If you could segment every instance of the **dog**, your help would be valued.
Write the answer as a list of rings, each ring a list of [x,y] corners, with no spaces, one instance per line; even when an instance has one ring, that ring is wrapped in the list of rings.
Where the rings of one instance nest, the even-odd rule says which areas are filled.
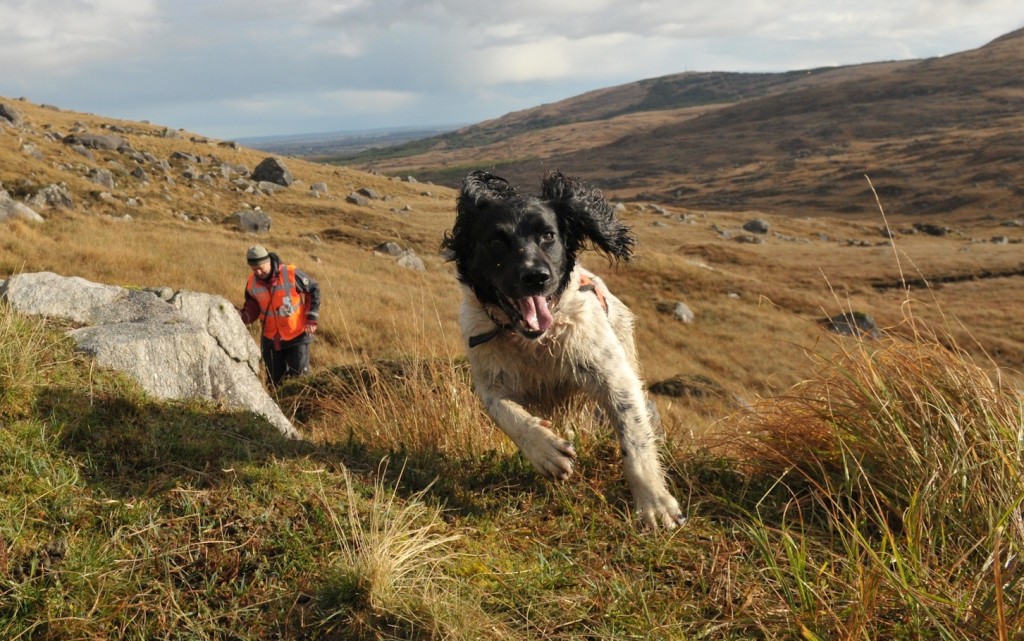
[[[658,442],[638,366],[631,310],[610,292],[602,280],[578,264],[577,256],[590,246],[614,261],[631,259],[635,238],[598,190],[554,170],[543,177],[540,196],[525,195],[504,179],[486,171],[473,171],[464,178],[457,202],[455,224],[444,236],[442,246],[455,265],[463,296],[459,317],[460,330],[467,343],[474,389],[490,416],[538,471],[551,479],[566,480],[573,471],[576,454],[571,443],[553,433],[550,421],[534,415],[526,407],[548,408],[580,392],[595,400],[613,425],[619,440],[625,476],[631,488],[637,516],[645,526],[672,528],[685,523],[679,504],[669,491],[658,455]]]

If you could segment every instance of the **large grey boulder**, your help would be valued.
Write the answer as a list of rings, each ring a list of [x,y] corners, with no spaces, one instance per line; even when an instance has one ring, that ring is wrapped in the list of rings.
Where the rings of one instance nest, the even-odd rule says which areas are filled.
[[[125,138],[112,134],[99,134],[77,133],[64,136],[63,143],[73,146],[78,145],[91,149],[128,152],[132,151],[129,143]]]
[[[292,174],[279,158],[269,157],[259,163],[252,173],[251,179],[256,182],[264,181],[286,187],[289,187],[294,181]]]
[[[94,357],[98,364],[124,372],[133,377],[149,394],[162,399],[201,398],[222,401],[229,407],[249,410],[263,416],[286,437],[299,438],[298,432],[266,391],[258,377],[260,362],[259,351],[232,304],[222,297],[186,291],[177,292],[168,303],[150,291],[134,290],[91,282],[81,278],[44,272],[15,275],[0,285],[0,295],[18,313],[64,319],[83,326],[67,332],[75,341],[77,349]]]

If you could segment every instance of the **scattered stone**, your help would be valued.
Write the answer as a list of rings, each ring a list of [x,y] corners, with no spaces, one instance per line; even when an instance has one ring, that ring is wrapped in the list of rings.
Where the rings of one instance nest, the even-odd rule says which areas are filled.
[[[425,271],[425,265],[422,259],[415,255],[415,253],[410,250],[398,258],[397,263],[399,266],[416,271]]]
[[[40,152],[36,146],[30,143],[24,143],[21,147],[21,151],[27,155],[37,160],[45,161],[45,156]]]
[[[256,185],[257,189],[267,195],[271,195],[286,188],[286,187],[274,182],[268,181],[259,181]]]
[[[289,187],[294,181],[292,174],[279,159],[273,157],[269,157],[261,161],[254,170],[251,177],[253,181],[260,182],[268,182],[285,187]]]
[[[362,187],[356,191],[356,193],[367,198],[374,200],[381,199],[381,197],[378,192],[377,192],[371,188],[366,187]]]
[[[0,103],[0,118],[10,124],[16,127],[20,127],[23,121],[19,112],[13,107],[5,103]]]
[[[174,161],[175,160],[181,161],[187,164],[201,164],[202,160],[200,157],[186,152],[179,151],[175,151],[170,155],[170,160]]]
[[[373,251],[379,254],[398,257],[404,254],[406,250],[402,249],[396,242],[386,242],[374,247]]]
[[[678,320],[684,323],[689,324],[693,323],[695,319],[695,315],[691,309],[684,303],[680,301],[661,301],[656,304],[656,308],[660,313],[673,315]]]
[[[700,375],[693,376],[680,374],[669,379],[652,383],[648,387],[649,393],[676,398],[681,398],[685,397],[699,399],[709,397],[724,397],[724,391],[722,387],[706,376]]]
[[[12,219],[19,219],[31,222],[42,223],[46,220],[32,209],[26,205],[14,199],[4,190],[0,189],[0,222]]]
[[[673,310],[673,316],[678,320],[686,324],[692,324],[695,319],[695,314],[684,302],[677,302]]]
[[[71,149],[75,152],[81,155],[87,159],[91,161],[95,161],[95,156],[92,151],[88,149],[84,146],[79,144],[74,144],[76,145],[71,145]]]
[[[929,235],[941,237],[947,235],[951,230],[947,226],[928,223],[914,223],[913,226],[916,230]]]
[[[746,234],[741,234],[734,237],[733,239],[735,242],[749,244],[760,244],[764,243],[764,239],[760,237],[755,236]]]
[[[310,191],[318,195],[326,195],[329,193],[328,184],[321,182],[311,184]]]
[[[105,187],[108,189],[114,189],[115,183],[112,172],[106,169],[98,168],[91,168],[85,177],[91,181]]]
[[[221,163],[219,170],[221,174],[224,178],[231,178],[236,175],[243,176],[249,176],[249,169],[244,165],[224,162],[226,163]]]
[[[881,332],[872,316],[866,313],[857,311],[850,311],[835,315],[831,317],[817,321],[828,330],[844,336],[865,336],[875,339],[881,339]]]
[[[346,202],[360,206],[368,206],[370,203],[369,199],[356,192],[351,192],[346,198]]]
[[[251,233],[266,233],[270,231],[271,227],[271,217],[262,211],[254,210],[240,210],[223,219],[222,223],[226,225],[234,226],[243,231]]]
[[[763,219],[754,219],[745,223],[742,228],[746,231],[759,234],[767,234],[770,230],[770,223]]]
[[[40,190],[27,201],[28,206],[39,208],[50,209],[58,208],[61,209],[70,209],[74,207],[74,201],[69,191],[64,183],[49,185]]]
[[[80,145],[86,148],[90,149],[131,152],[132,150],[127,140],[120,136],[113,134],[99,134],[75,133],[64,137],[63,142],[71,146]]]

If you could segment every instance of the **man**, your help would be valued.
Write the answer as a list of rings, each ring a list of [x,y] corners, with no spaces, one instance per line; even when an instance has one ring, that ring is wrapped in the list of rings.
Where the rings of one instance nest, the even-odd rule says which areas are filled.
[[[262,324],[261,353],[271,384],[277,387],[285,376],[305,374],[309,368],[309,346],[316,331],[320,302],[319,285],[303,271],[292,265],[284,265],[276,253],[268,252],[263,246],[255,245],[248,249],[246,258],[252,272],[246,286],[244,307],[239,311],[243,322],[248,325],[259,319]]]

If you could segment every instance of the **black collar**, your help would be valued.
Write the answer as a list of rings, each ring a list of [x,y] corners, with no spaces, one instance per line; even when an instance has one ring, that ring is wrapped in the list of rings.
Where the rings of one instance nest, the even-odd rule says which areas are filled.
[[[479,345],[487,342],[493,339],[503,331],[515,332],[515,327],[511,324],[500,323],[494,316],[485,306],[484,311],[496,326],[494,330],[469,337],[468,342],[469,348],[473,348]]]

